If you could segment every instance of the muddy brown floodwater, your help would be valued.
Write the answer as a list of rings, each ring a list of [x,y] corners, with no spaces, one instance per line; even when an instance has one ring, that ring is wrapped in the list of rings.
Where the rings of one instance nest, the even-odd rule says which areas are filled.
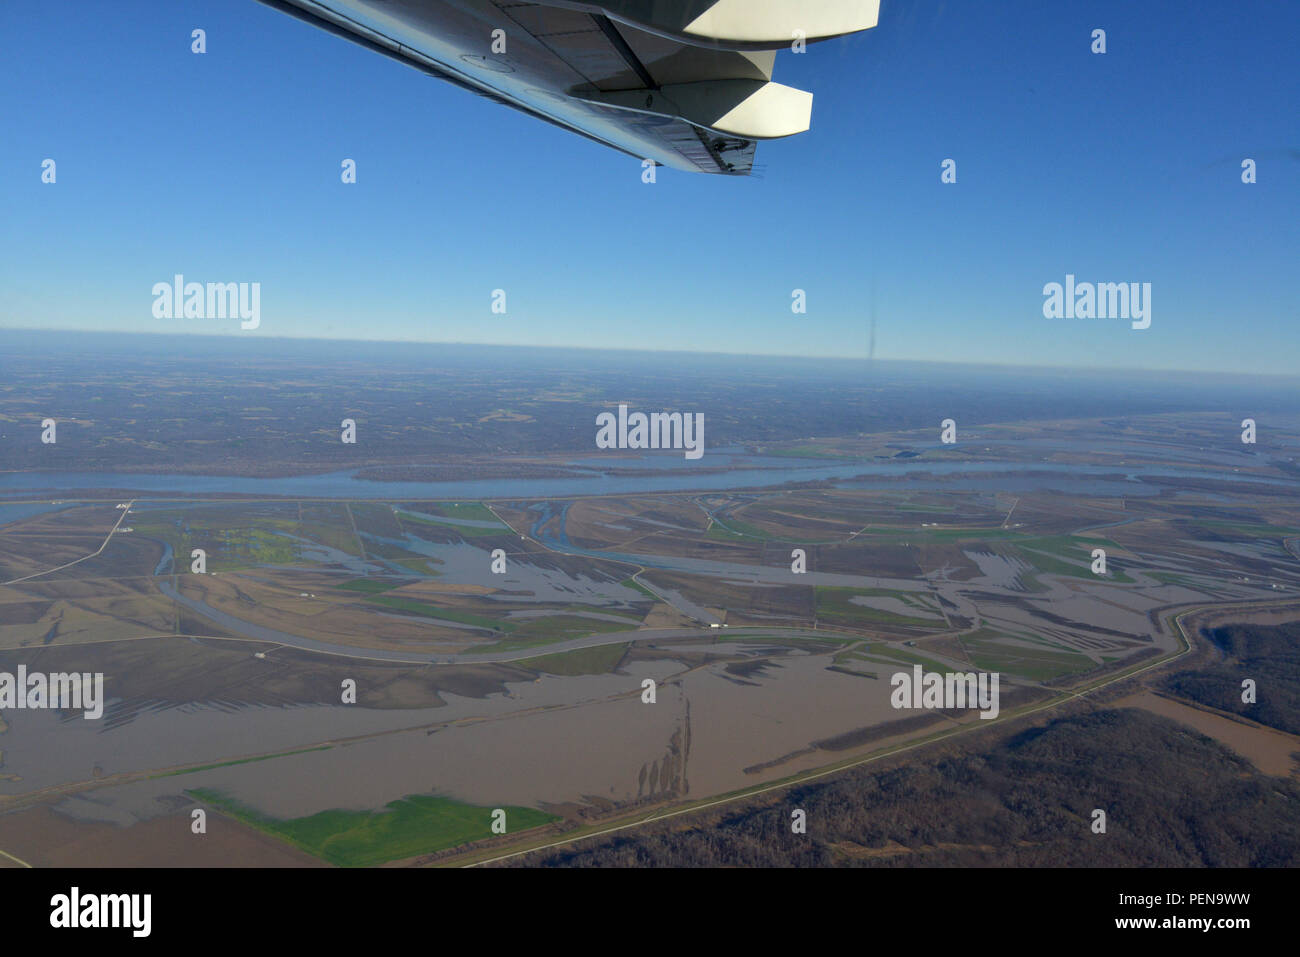
[[[1147,690],[1143,690],[1114,702],[1116,707],[1137,707],[1182,723],[1218,741],[1248,760],[1264,773],[1279,776],[1295,775],[1300,769],[1293,755],[1300,752],[1300,738],[1277,730],[1236,720],[1197,708]]]

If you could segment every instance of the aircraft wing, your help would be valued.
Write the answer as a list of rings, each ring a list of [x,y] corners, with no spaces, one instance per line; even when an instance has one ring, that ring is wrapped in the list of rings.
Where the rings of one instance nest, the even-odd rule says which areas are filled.
[[[258,0],[263,3],[425,72],[641,159],[688,171],[741,175],[751,172],[757,140],[788,136],[808,129],[813,95],[771,81],[777,49],[867,29],[877,23],[879,0],[606,0],[599,2],[480,0]]]

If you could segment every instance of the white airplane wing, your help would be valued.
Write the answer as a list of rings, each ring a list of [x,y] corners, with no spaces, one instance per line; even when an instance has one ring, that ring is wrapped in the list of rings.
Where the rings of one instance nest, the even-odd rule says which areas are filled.
[[[742,175],[751,171],[757,140],[793,135],[809,128],[812,94],[771,81],[775,50],[870,28],[877,23],[879,0],[604,0],[600,2],[477,0],[259,0],[264,3],[425,72],[642,159],[688,171]]]

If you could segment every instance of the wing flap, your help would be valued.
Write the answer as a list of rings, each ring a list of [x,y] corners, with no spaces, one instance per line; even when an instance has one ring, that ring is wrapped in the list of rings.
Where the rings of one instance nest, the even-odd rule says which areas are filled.
[[[730,11],[747,23],[730,0],[649,0],[649,4],[457,0],[259,0],[391,58],[636,157],[685,170],[736,175],[751,171],[756,139],[789,135],[807,128],[812,95],[771,82],[775,51],[754,47],[753,41],[725,39],[733,21],[717,18]],[[772,23],[783,23],[776,14],[792,15],[785,0],[744,0]],[[715,17],[706,28],[725,38],[691,36],[683,27],[704,30],[697,22],[705,13]],[[841,0],[822,0],[810,7],[848,9]],[[648,94],[653,108],[635,105]],[[633,24],[638,17],[655,22]]]

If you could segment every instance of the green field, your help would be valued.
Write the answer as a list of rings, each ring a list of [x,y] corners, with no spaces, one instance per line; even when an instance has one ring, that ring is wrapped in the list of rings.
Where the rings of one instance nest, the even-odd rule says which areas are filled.
[[[1046,681],[1065,675],[1087,671],[1097,667],[1094,661],[1086,656],[1061,648],[1041,639],[1033,639],[1038,648],[1030,648],[1006,643],[1007,635],[993,629],[983,628],[959,639],[975,667],[983,671],[996,671],[1022,676],[1034,681]]]
[[[610,644],[583,649],[525,659],[515,662],[519,666],[561,676],[571,676],[605,674],[613,672],[623,657],[626,650],[626,644]]]
[[[638,629],[640,623],[629,621],[625,624],[583,618],[558,613],[551,616],[531,619],[519,624],[510,623],[511,634],[496,642],[475,649],[483,652],[517,650],[550,644],[559,641],[601,633],[613,633]]]
[[[723,541],[747,541],[754,537],[725,526],[715,520],[710,526],[705,534],[706,538]]]
[[[942,617],[926,618],[906,616],[862,605],[852,603],[851,599],[855,597],[894,597],[920,612],[938,615],[938,609],[913,593],[883,590],[830,586],[815,586],[817,619],[831,623],[848,625],[861,624],[896,625],[933,630],[939,630],[946,626]]]
[[[660,597],[648,588],[632,578],[627,578],[619,583],[621,586],[637,590],[652,600],[657,602],[661,601]]]
[[[880,642],[868,644],[865,650],[850,652],[846,655],[879,664],[904,664],[910,666],[917,664],[930,671],[946,673],[951,670],[951,666],[910,650]]]
[[[205,526],[190,522],[185,531],[172,524],[145,522],[135,525],[137,534],[166,542],[172,546],[177,570],[188,570],[191,548],[203,548],[206,552],[209,571],[227,571],[267,564],[280,565],[294,564],[300,561],[299,543],[278,533],[279,529],[299,534],[302,530],[293,522],[268,518],[259,520],[259,527],[247,526],[229,527]]]
[[[185,792],[246,824],[277,837],[305,851],[340,867],[374,866],[491,837],[491,809],[465,804],[441,797],[414,795],[389,803],[383,811],[328,810],[306,817],[286,820],[269,817],[213,789],[199,788]],[[505,807],[507,833],[517,833],[558,819],[532,808]]]
[[[377,604],[417,616],[458,622],[491,631],[506,632],[514,631],[516,626],[503,621],[469,613],[441,608],[413,599],[384,595],[372,595],[365,599],[368,603]]]
[[[451,514],[444,517],[480,521],[491,521],[494,527],[479,527],[440,521],[434,516],[424,513],[418,513],[396,508],[395,513],[401,521],[436,527],[456,532],[465,538],[476,537],[501,536],[511,531],[496,519],[487,509],[479,507],[482,514]],[[471,506],[460,506],[461,511],[471,511]],[[440,511],[447,512],[450,508],[445,508]]]
[[[403,583],[367,578],[360,578],[345,582],[337,586],[338,588],[370,594],[378,594],[399,587]]]
[[[1036,569],[1040,573],[1085,579],[1094,579],[1129,584],[1134,580],[1114,567],[1112,553],[1122,549],[1119,545],[1104,539],[1081,538],[1069,536],[1054,536],[1026,539],[1016,542],[1014,546],[1022,560]],[[1106,576],[1094,575],[1091,569],[1091,551],[1099,547],[1107,550],[1108,572]],[[1074,560],[1083,564],[1073,564]],[[1033,579],[1032,575],[1025,577]]]
[[[466,503],[439,503],[435,505],[439,513],[447,517],[466,520],[483,521],[488,521],[500,524],[499,520],[493,512],[483,504],[479,502],[468,502]]]

